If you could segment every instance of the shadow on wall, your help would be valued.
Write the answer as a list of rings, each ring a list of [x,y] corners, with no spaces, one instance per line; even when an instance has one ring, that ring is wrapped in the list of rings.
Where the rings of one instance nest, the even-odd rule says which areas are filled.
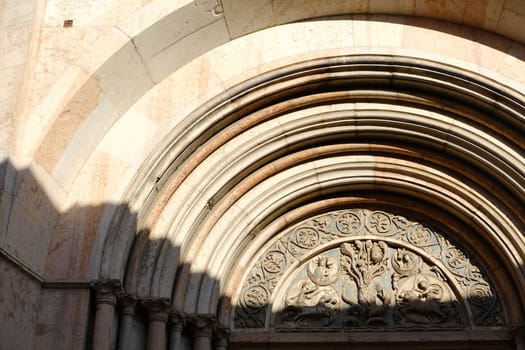
[[[100,252],[101,242],[97,241],[98,234],[104,227],[106,218],[118,211],[129,211],[127,205],[107,203],[91,206],[68,205],[63,189],[48,182],[45,190],[43,184],[47,175],[40,176],[38,169],[31,168],[17,169],[10,160],[0,163],[0,228],[0,308],[2,312],[0,318],[0,349],[84,349],[90,342],[90,326],[92,322],[93,304],[90,282],[97,277],[91,270],[93,261]]]
[[[180,271],[191,271],[190,266],[171,261],[177,268],[177,278],[173,283],[183,297],[196,299],[198,304],[217,305],[216,312],[209,314],[198,314],[179,309],[186,302],[172,298],[152,298],[147,290],[142,291],[129,276],[141,276],[143,256],[156,246],[167,245],[173,256],[179,256],[180,247],[172,246],[168,240],[150,240],[147,229],[138,233],[128,256],[127,275],[115,280],[101,280],[90,272],[90,265],[102,251],[96,235],[104,227],[105,219],[118,211],[131,215],[126,204],[105,204],[83,207],[75,206],[62,211],[53,204],[60,200],[49,198],[30,169],[16,170],[8,161],[0,165],[2,181],[1,213],[2,237],[0,265],[0,306],[2,310],[0,333],[0,348],[35,349],[227,349],[278,349],[282,348],[323,349],[352,348],[381,349],[393,344],[402,348],[422,349],[421,341],[436,348],[516,349],[516,342],[521,341],[507,318],[504,308],[507,304],[485,288],[480,288],[480,293],[467,298],[449,282],[442,268],[403,247],[376,239],[346,241],[307,258],[285,277],[273,281],[276,290],[272,299],[264,298],[264,285],[255,279],[237,287],[243,299],[235,306],[229,297],[221,296],[219,300],[209,300],[187,285],[188,280],[214,280],[206,274],[185,275]],[[250,274],[251,278],[269,279],[280,262],[276,254],[260,274]],[[214,281],[217,288],[228,281]]]

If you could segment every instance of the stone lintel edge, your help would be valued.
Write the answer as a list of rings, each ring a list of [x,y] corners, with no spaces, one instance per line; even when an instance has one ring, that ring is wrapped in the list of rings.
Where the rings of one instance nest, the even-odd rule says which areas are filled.
[[[9,263],[20,271],[21,271],[27,276],[34,281],[43,284],[44,282],[44,278],[41,274],[37,272],[23,261],[19,258],[2,247],[0,247],[0,255]]]
[[[0,255],[6,262],[38,284],[39,284],[41,288],[50,289],[91,289],[93,281],[87,280],[73,280],[75,279],[67,280],[46,280],[40,273],[36,271],[15,255],[8,251],[4,248],[0,246]]]
[[[282,332],[273,330],[255,331],[248,332],[235,330],[230,335],[230,342],[235,343],[265,343],[271,340],[272,342],[285,344],[290,343],[323,343],[328,341],[333,342],[346,343],[349,341],[367,343],[379,343],[392,342],[400,344],[420,343],[423,335],[426,341],[437,343],[450,343],[468,341],[476,341],[480,342],[480,349],[486,349],[486,342],[494,343],[509,342],[514,342],[517,330],[510,328],[500,330],[480,329],[466,330],[420,331],[386,331],[382,330],[378,331],[340,331],[310,332],[300,331]]]

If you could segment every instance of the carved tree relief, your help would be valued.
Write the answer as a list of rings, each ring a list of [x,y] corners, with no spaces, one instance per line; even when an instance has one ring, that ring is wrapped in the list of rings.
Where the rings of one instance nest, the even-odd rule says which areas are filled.
[[[279,328],[290,329],[333,328],[337,329],[410,328],[464,328],[478,326],[503,326],[506,322],[501,303],[488,279],[468,255],[440,234],[418,223],[380,211],[358,210],[346,210],[323,215],[297,225],[284,233],[263,252],[246,277],[238,296],[240,307],[235,310],[235,328]]]

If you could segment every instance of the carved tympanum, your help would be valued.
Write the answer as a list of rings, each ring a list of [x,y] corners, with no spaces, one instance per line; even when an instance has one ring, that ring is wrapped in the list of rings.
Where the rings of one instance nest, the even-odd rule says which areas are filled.
[[[432,325],[442,327],[464,327],[464,312],[439,269],[428,264],[418,255],[403,248],[398,248],[384,241],[367,239],[346,242],[315,257],[297,269],[285,294],[284,308],[274,325],[284,327],[411,327]]]
[[[246,277],[238,298],[240,306],[235,312],[235,328],[262,328],[267,327],[308,329],[321,327],[366,329],[371,328],[463,328],[475,326],[501,326],[506,323],[502,307],[493,287],[482,271],[465,252],[438,233],[419,223],[409,221],[405,218],[380,211],[358,210],[346,210],[323,215],[302,223],[283,233],[263,252]]]

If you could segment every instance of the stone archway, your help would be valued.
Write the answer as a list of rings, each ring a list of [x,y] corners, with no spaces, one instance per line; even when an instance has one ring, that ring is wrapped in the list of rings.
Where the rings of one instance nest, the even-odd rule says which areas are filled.
[[[506,324],[485,334],[494,347],[521,348],[525,297],[525,226],[524,65],[523,33],[519,30],[525,11],[519,1],[355,1],[216,1],[128,0],[88,1],[30,0],[22,2],[8,1],[2,9],[13,9],[0,22],[8,40],[0,41],[0,52],[9,64],[0,103],[3,154],[7,157],[2,164],[1,235],[2,270],[14,287],[0,289],[0,300],[8,300],[4,319],[9,319],[0,336],[20,347],[54,348],[57,342],[73,349],[85,346],[162,349],[183,344],[183,348],[226,347],[229,330],[232,346],[245,346],[242,336],[254,336],[232,326],[243,276],[266,245],[294,225],[333,211],[364,209],[392,213],[444,233],[465,256],[474,256],[502,302]],[[304,306],[292,304],[301,294],[295,287],[313,282],[307,271],[311,261],[342,265],[341,260],[359,245],[388,248],[389,264],[401,248],[425,262],[422,277],[400,276],[390,264],[387,270],[422,295],[430,284],[459,303],[458,314],[469,320],[469,328],[452,334],[440,300],[432,316],[445,322],[451,346],[465,339],[474,325],[468,300],[462,303],[461,288],[435,277],[446,272],[443,263],[402,242],[375,236],[362,236],[313,254],[288,277],[289,288],[279,288],[273,325],[306,319]],[[305,343],[314,335],[343,344],[348,334],[343,323],[367,324],[371,308],[358,313],[355,298],[379,304],[356,276],[331,291],[348,299],[336,332],[300,332]],[[394,328],[396,319],[417,319],[409,302],[407,311],[396,304],[385,322]],[[377,331],[364,329],[351,335],[352,344],[374,345],[364,338],[378,336]],[[273,332],[271,346],[286,346],[291,338],[283,331]],[[391,289],[391,302],[413,297],[401,287]],[[438,346],[443,333],[434,331],[424,335]],[[380,335],[393,344],[400,338],[396,330]],[[27,299],[18,297],[18,285],[25,285]],[[266,344],[251,337],[251,347]],[[404,331],[415,339],[422,334]],[[440,272],[428,272],[435,264]],[[15,340],[23,333],[23,344]]]
[[[169,312],[177,316],[173,322],[171,339],[195,344],[198,349],[210,348],[212,343],[223,345],[228,334],[233,348],[285,347],[300,337],[283,330],[282,324],[301,322],[305,305],[292,305],[302,295],[298,285],[315,288],[306,278],[310,259],[331,256],[341,271],[341,257],[352,259],[352,251],[377,247],[388,257],[388,279],[398,278],[400,285],[387,290],[393,308],[373,322],[388,324],[387,342],[413,348],[422,337],[433,347],[458,346],[516,348],[522,340],[516,332],[522,322],[523,281],[520,227],[524,226],[518,205],[524,192],[514,160],[521,159],[520,121],[524,111],[518,96],[475,74],[420,59],[400,56],[353,55],[321,58],[287,66],[242,84],[199,109],[187,121],[189,127],[179,130],[144,174],[147,202],[140,220],[154,222],[153,232],[139,232],[126,264],[124,291],[148,305],[162,305],[162,319],[155,308],[142,307],[142,317],[159,326],[147,339],[166,339],[165,327]],[[250,289],[242,278],[262,251],[291,226],[337,209],[378,208],[397,217],[415,217],[405,221],[425,232],[427,227],[441,227],[446,234],[431,233],[434,243],[445,256],[435,256],[414,244],[377,233],[339,241],[325,251],[312,252],[295,273],[289,272],[291,284],[266,301],[276,308],[266,313],[263,330],[238,327],[233,322],[244,299],[254,299],[265,292],[244,298],[238,288]],[[342,347],[351,340],[357,346],[377,346],[377,330],[366,328],[371,306],[360,305],[358,293],[365,291],[361,301],[371,297],[367,287],[358,286],[355,271],[344,278],[353,279],[354,287],[325,287],[324,291],[349,299],[337,322],[336,333],[315,327],[317,337]],[[107,246],[106,273],[121,269],[126,251],[115,252],[126,239],[127,221],[117,221],[120,243]],[[455,273],[446,267],[449,253],[457,258],[471,256],[480,273],[470,268],[468,283],[455,281]],[[395,270],[391,262],[404,248],[409,259],[421,261],[420,272],[405,276]],[[418,307],[434,309],[431,316],[419,314]],[[430,289],[438,290],[427,304],[422,304]],[[299,332],[303,341],[311,343],[310,332]],[[162,174],[150,189],[152,172]],[[487,294],[488,299],[474,302],[476,293]],[[498,316],[484,324],[481,320],[492,312]],[[346,319],[360,329],[345,328]],[[385,302],[377,298],[369,304]]]

